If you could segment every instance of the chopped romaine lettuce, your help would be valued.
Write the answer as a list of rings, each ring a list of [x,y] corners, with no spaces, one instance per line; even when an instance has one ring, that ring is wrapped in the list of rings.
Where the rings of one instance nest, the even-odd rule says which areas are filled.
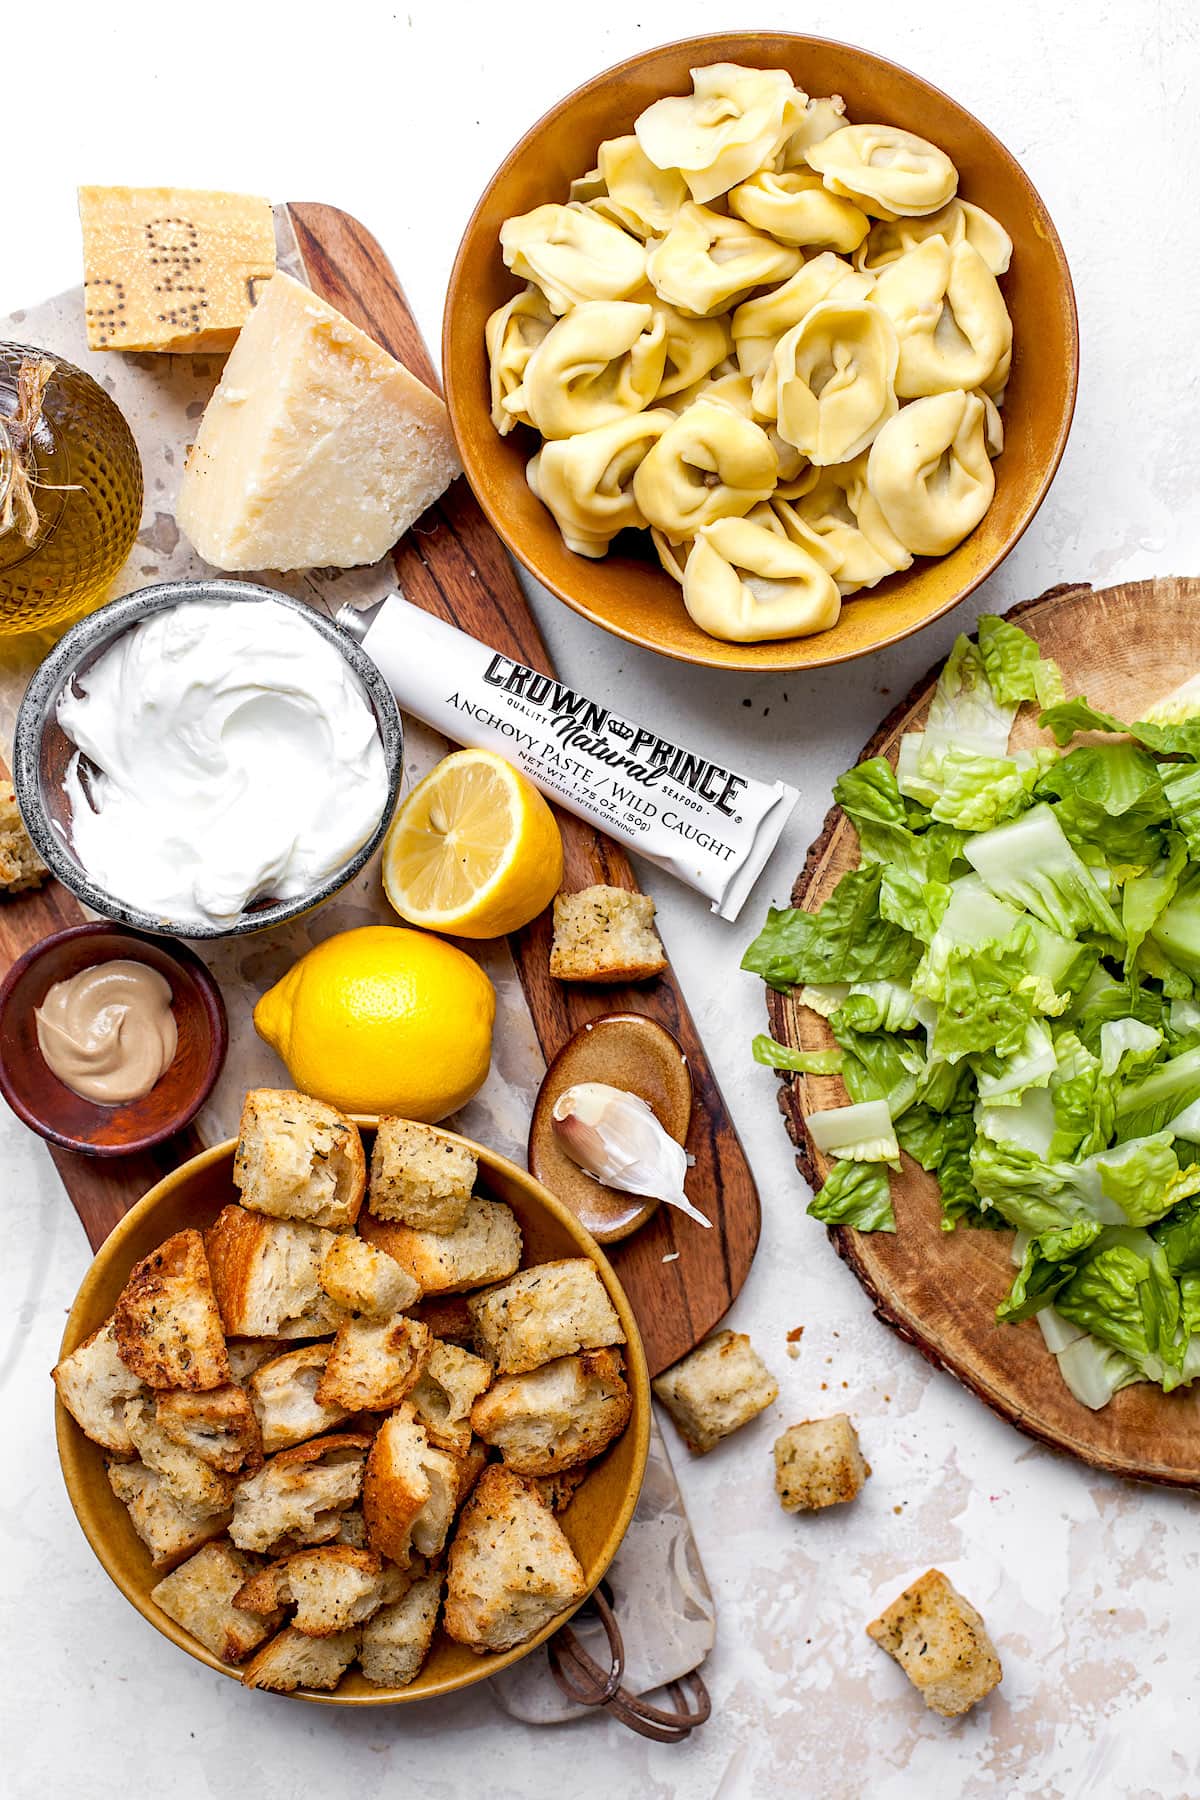
[[[836,1163],[820,1191],[814,1196],[807,1209],[809,1215],[828,1225],[849,1225],[862,1232],[880,1231],[894,1234],[896,1227],[887,1172],[882,1165],[843,1161]]]
[[[806,1114],[805,1123],[814,1145],[825,1154],[851,1161],[873,1163],[889,1163],[898,1168],[900,1152],[887,1102],[881,1099],[871,1099],[843,1107],[819,1110]]]
[[[843,1056],[839,1048],[805,1052],[783,1045],[767,1034],[757,1034],[752,1043],[752,1054],[757,1062],[777,1069],[815,1075],[832,1075],[841,1071]]]

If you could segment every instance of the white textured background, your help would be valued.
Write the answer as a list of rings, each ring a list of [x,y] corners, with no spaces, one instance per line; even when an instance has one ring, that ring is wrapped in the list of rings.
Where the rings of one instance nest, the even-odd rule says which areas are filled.
[[[708,1669],[715,1719],[684,1747],[650,1747],[606,1722],[542,1733],[503,1722],[482,1690],[441,1706],[343,1715],[243,1692],[177,1653],[130,1610],[93,1561],[68,1508],[54,1454],[47,1372],[88,1252],[39,1143],[0,1119],[0,1380],[3,1390],[0,1790],[6,1794],[288,1800],[301,1794],[547,1800],[551,1797],[816,1797],[1183,1796],[1200,1792],[1195,1500],[1095,1479],[1006,1429],[882,1328],[812,1221],[774,1105],[772,1076],[748,1061],[762,1000],[736,961],[766,898],[782,899],[826,806],[830,782],[885,711],[982,605],[999,610],[1058,581],[1200,572],[1198,392],[1200,61],[1192,0],[1092,0],[1088,3],[844,0],[746,13],[726,3],[416,0],[408,9],[361,0],[207,0],[206,6],[62,4],[0,7],[6,185],[0,234],[0,314],[79,280],[75,182],[177,183],[331,201],[361,216],[395,261],[429,341],[437,343],[444,286],[460,230],[486,177],[525,126],[572,85],[639,48],[708,28],[786,26],[860,42],[923,73],[981,116],[1024,162],[1057,221],[1075,276],[1084,339],[1080,404],[1062,471],[1034,527],[997,577],[959,615],[876,660],[803,678],[706,678],[607,639],[541,595],[537,610],[560,668],[736,765],[796,781],[805,797],[742,925],[720,926],[684,891],[652,877],[667,941],[754,1163],[765,1207],[763,1251],[735,1313],[781,1379],[779,1407],[701,1463],[676,1458],[720,1611],[720,1642]],[[928,1563],[940,1564],[982,1610],[1003,1653],[1005,1682],[989,1704],[958,1725],[927,1715],[897,1670],[862,1635],[874,1611]],[[853,1411],[875,1474],[858,1504],[823,1518],[784,1518],[771,1493],[769,1447],[776,1430],[835,1401]],[[806,1325],[801,1359],[785,1358],[784,1331]]]

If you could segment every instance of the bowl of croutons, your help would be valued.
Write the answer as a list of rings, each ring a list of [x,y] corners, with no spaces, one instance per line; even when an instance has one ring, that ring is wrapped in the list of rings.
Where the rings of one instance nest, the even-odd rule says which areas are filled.
[[[628,1301],[598,1246],[556,1197],[506,1158],[439,1128],[392,1118],[351,1118],[300,1093],[260,1088],[247,1095],[238,1138],[203,1151],[155,1186],[120,1223],[98,1252],[70,1313],[56,1370],[58,1448],[70,1498],[88,1541],[119,1589],[158,1630],[197,1659],[250,1686],[331,1703],[366,1705],[430,1698],[486,1678],[548,1639],[600,1582],[633,1514],[645,1469],[651,1404],[644,1353]]]

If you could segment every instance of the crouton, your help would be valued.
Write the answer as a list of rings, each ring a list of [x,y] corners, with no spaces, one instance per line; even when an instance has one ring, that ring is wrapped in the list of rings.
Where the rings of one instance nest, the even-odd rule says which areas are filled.
[[[846,1413],[839,1413],[825,1419],[809,1420],[789,1427],[775,1442],[776,1490],[784,1511],[814,1511],[855,1499],[871,1470],[863,1459],[855,1429]]]
[[[981,1617],[940,1571],[931,1568],[906,1590],[880,1616],[866,1627],[868,1635],[897,1662],[932,1710],[950,1718],[966,1712],[1001,1682],[1003,1668]]]
[[[409,1565],[414,1552],[425,1557],[436,1556],[442,1550],[459,1501],[462,1471],[454,1456],[432,1447],[410,1404],[403,1406],[385,1420],[372,1444],[363,1481],[363,1510],[370,1547],[403,1568]]]
[[[430,1441],[437,1447],[463,1456],[470,1447],[472,1432],[470,1416],[472,1407],[492,1381],[492,1369],[488,1362],[455,1345],[433,1339],[426,1366],[409,1397]]]
[[[555,1517],[528,1482],[494,1463],[486,1468],[463,1510],[449,1554],[444,1627],[451,1637],[478,1652],[501,1651],[526,1642],[559,1615],[582,1600],[588,1590],[585,1575]]]
[[[227,1351],[234,1381],[242,1385],[246,1384],[253,1373],[266,1362],[280,1355],[286,1347],[286,1340],[271,1338],[227,1338]]]
[[[88,1438],[110,1451],[127,1455],[134,1449],[124,1418],[125,1402],[147,1391],[139,1377],[131,1371],[120,1357],[111,1318],[58,1364],[51,1373],[60,1401]]]
[[[347,1311],[372,1317],[386,1317],[412,1306],[420,1297],[421,1290],[415,1279],[392,1258],[351,1232],[337,1235],[324,1255],[319,1274],[320,1285],[334,1303]]]
[[[297,1445],[339,1424],[348,1414],[343,1407],[318,1401],[316,1395],[329,1353],[329,1343],[319,1343],[287,1352],[262,1365],[249,1379],[248,1394],[261,1429],[263,1448],[267,1455]]]
[[[278,1218],[299,1220],[321,1227],[353,1226],[366,1190],[365,1154],[358,1129],[349,1118],[327,1103],[293,1091],[260,1088],[246,1093],[232,1177],[246,1208]]]
[[[188,1450],[214,1470],[231,1473],[244,1469],[251,1472],[262,1464],[263,1450],[261,1431],[246,1390],[233,1381],[221,1387],[197,1393],[184,1390],[159,1393],[156,1404],[156,1419],[159,1430],[170,1440]]]
[[[434,1340],[427,1327],[401,1313],[387,1319],[349,1319],[339,1327],[316,1392],[317,1404],[342,1406],[349,1410],[390,1410],[399,1404],[416,1384],[428,1361]]]
[[[487,1395],[475,1404],[470,1415],[471,1426],[483,1441],[500,1450],[505,1465],[520,1475],[548,1476],[596,1458],[623,1430],[631,1413],[631,1395],[622,1375],[623,1363],[618,1351],[603,1349],[557,1359],[522,1375],[501,1375]]]
[[[394,1688],[405,1687],[413,1681],[426,1660],[437,1623],[443,1580],[440,1570],[413,1581],[402,1598],[379,1609],[363,1628],[359,1659],[364,1677],[373,1684]]]
[[[368,1548],[365,1523],[361,1510],[352,1508],[341,1515],[337,1536],[331,1542],[345,1544],[361,1549]]]
[[[151,1590],[151,1598],[164,1612],[223,1662],[240,1662],[277,1629],[283,1618],[282,1610],[274,1610],[257,1617],[234,1608],[233,1598],[254,1572],[251,1560],[227,1542],[206,1544]]]
[[[261,1614],[285,1605],[295,1605],[294,1627],[309,1636],[324,1637],[350,1628],[368,1619],[383,1603],[385,1592],[384,1568],[380,1557],[371,1550],[333,1544],[300,1551],[252,1574],[232,1600],[235,1608]]]
[[[584,1465],[549,1476],[536,1478],[530,1483],[542,1500],[556,1515],[567,1509],[580,1485],[586,1480],[589,1473],[588,1466]]]
[[[776,1400],[779,1387],[752,1346],[748,1336],[725,1329],[713,1335],[683,1359],[654,1380],[652,1389],[668,1410],[690,1451],[705,1455],[723,1438],[745,1425]]]
[[[119,1354],[129,1369],[150,1387],[201,1390],[221,1386],[231,1379],[222,1326],[201,1233],[189,1228],[174,1234],[133,1268],[114,1310],[113,1325]]]
[[[337,1536],[341,1514],[357,1500],[362,1489],[363,1471],[370,1439],[366,1434],[341,1432],[287,1449],[270,1458],[259,1472],[240,1483],[235,1492],[230,1537],[240,1549],[269,1552],[285,1537],[305,1546],[329,1541]]]
[[[200,1513],[179,1504],[169,1493],[161,1474],[140,1462],[123,1463],[109,1462],[108,1467],[109,1482],[118,1500],[126,1506],[133,1527],[146,1546],[154,1569],[168,1569],[207,1542],[221,1535],[230,1522],[231,1513]]]
[[[619,1320],[596,1267],[588,1258],[572,1258],[543,1263],[520,1271],[511,1280],[469,1300],[479,1350],[504,1374],[520,1373],[582,1349],[598,1349],[626,1342]]]
[[[433,1295],[423,1299],[412,1311],[412,1315],[428,1326],[435,1338],[470,1350],[474,1345],[474,1326],[467,1294],[453,1294]]]
[[[423,1294],[463,1291],[505,1278],[520,1266],[522,1235],[513,1213],[504,1203],[472,1195],[462,1223],[453,1233],[431,1232],[380,1219],[365,1209],[358,1225],[362,1236],[402,1265],[419,1284]]]
[[[479,1438],[472,1438],[467,1451],[460,1456],[448,1451],[455,1463],[457,1471],[457,1487],[455,1510],[461,1508],[488,1462],[488,1448]]]
[[[150,1397],[138,1397],[126,1403],[126,1424],[136,1452],[146,1466],[160,1475],[168,1494],[180,1505],[198,1515],[227,1512],[231,1505],[236,1481],[233,1476],[214,1469],[187,1448],[168,1436],[157,1422],[155,1405]]]
[[[289,1626],[263,1647],[243,1671],[242,1679],[245,1686],[281,1692],[292,1692],[301,1687],[317,1691],[332,1691],[358,1652],[359,1636],[358,1630],[350,1630],[319,1638],[308,1636]]]
[[[39,886],[46,880],[49,872],[28,835],[16,801],[13,784],[7,780],[0,780],[0,893],[10,895]]]
[[[477,1172],[477,1159],[465,1145],[449,1140],[428,1125],[387,1116],[380,1119],[371,1160],[369,1208],[378,1218],[397,1221],[419,1230],[444,1233],[457,1230],[464,1221]]]
[[[574,893],[560,893],[554,900],[550,974],[560,980],[606,984],[646,980],[663,972],[668,964],[654,924],[655,903],[649,896],[618,887],[596,885]]]
[[[343,1315],[319,1285],[321,1262],[333,1239],[330,1231],[298,1222],[272,1219],[233,1204],[224,1208],[205,1235],[214,1291],[226,1331],[232,1335],[294,1338],[332,1334]]]

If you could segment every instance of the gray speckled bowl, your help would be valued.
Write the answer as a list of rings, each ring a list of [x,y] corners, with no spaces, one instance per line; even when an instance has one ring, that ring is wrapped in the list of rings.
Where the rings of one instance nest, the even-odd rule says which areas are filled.
[[[240,581],[211,579],[153,585],[114,601],[83,619],[62,638],[33,675],[19,709],[14,740],[13,782],[24,822],[38,851],[52,872],[87,908],[132,929],[194,939],[208,939],[247,934],[281,924],[330,898],[362,869],[384,836],[395,805],[403,766],[403,730],[395,698],[379,670],[358,644],[315,609],[282,593]],[[388,798],[377,827],[351,859],[308,894],[281,902],[262,901],[227,924],[203,924],[160,917],[140,909],[134,897],[116,896],[95,885],[73,852],[70,836],[70,812],[62,780],[74,747],[58,725],[56,712],[57,697],[74,678],[85,671],[117,636],[159,611],[204,600],[254,605],[270,601],[295,611],[337,648],[357,677],[376,716],[388,774]]]

